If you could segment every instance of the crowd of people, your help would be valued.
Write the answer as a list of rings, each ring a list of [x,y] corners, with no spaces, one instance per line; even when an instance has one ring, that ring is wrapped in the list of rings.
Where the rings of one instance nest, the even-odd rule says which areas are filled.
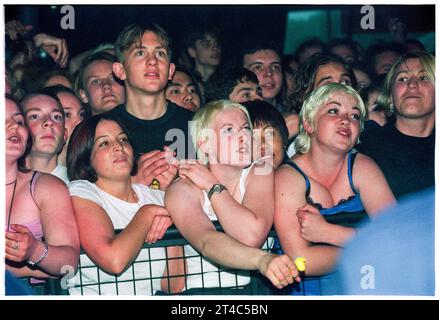
[[[349,39],[333,39],[326,44],[315,38],[300,45],[294,55],[282,55],[275,43],[253,43],[242,50],[235,65],[222,60],[221,38],[216,29],[203,26],[181,39],[182,48],[174,48],[166,30],[154,23],[130,24],[121,31],[113,43],[104,43],[72,58],[65,40],[43,33],[25,41],[23,37],[30,28],[15,20],[6,23],[6,36],[16,44],[6,66],[6,201],[5,248],[7,279],[21,279],[33,290],[45,279],[62,277],[66,265],[75,272],[81,262],[81,284],[111,283],[115,277],[125,280],[116,286],[89,286],[78,289],[78,277],[69,282],[69,294],[214,294],[251,295],[252,270],[265,277],[266,294],[321,295],[334,293],[341,280],[332,273],[345,247],[355,238],[373,230],[374,220],[406,196],[434,187],[435,101],[435,57],[418,42],[398,36],[393,43],[379,43],[366,48]],[[144,243],[152,244],[162,239],[172,225],[189,244],[144,249]],[[39,47],[47,53],[55,66],[50,68],[40,63],[36,53]],[[305,270],[297,264],[297,256],[305,260]],[[273,227],[277,235],[274,240],[267,236]],[[147,266],[142,263],[146,258],[155,262]]]

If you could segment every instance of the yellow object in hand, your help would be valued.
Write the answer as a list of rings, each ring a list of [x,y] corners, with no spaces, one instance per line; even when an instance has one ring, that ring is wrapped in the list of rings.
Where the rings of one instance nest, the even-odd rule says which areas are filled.
[[[304,272],[306,268],[306,259],[303,257],[297,257],[294,259],[294,263],[296,267],[299,272]]]
[[[154,179],[150,185],[151,190],[152,189],[156,189],[157,191],[160,187],[160,184],[158,180]]]

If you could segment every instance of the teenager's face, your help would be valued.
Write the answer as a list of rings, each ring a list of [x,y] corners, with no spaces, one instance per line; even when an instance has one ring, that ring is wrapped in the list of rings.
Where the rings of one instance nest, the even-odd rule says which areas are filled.
[[[58,99],[59,99],[64,110],[65,118],[65,125],[67,132],[69,138],[74,129],[84,118],[84,108],[81,103],[79,99],[74,94],[67,92],[62,92],[58,94]]]
[[[244,60],[244,67],[255,73],[258,79],[260,88],[262,89],[262,96],[265,101],[273,103],[281,89],[283,78],[283,74],[281,64],[281,60],[279,56],[275,51],[269,49],[256,51],[255,53],[245,55]]]
[[[191,111],[197,111],[200,107],[201,102],[198,93],[197,95],[195,84],[189,76],[184,72],[176,71],[172,80],[172,81],[168,86],[166,90],[166,98],[171,101],[180,106]]]
[[[112,66],[112,62],[105,60],[98,60],[91,63],[86,69],[83,76],[83,80],[84,90],[80,90],[80,95],[83,102],[89,104],[93,115],[102,113],[108,111],[125,102],[125,88],[116,81],[113,74]]]
[[[243,81],[245,82],[240,82],[234,87],[232,92],[229,94],[228,98],[232,101],[237,103],[241,103],[249,101],[258,100],[262,100],[262,91],[258,84],[251,81]]]
[[[25,152],[29,133],[25,123],[24,117],[22,113],[19,109],[17,105],[11,99],[6,99],[5,122],[5,134],[6,142],[5,146],[6,154],[6,158],[14,161],[20,158]]]
[[[214,67],[218,66],[221,60],[221,47],[217,39],[210,34],[206,34],[206,36],[202,39],[197,40],[195,44],[195,48],[190,48],[193,50],[189,50],[189,54],[194,58],[197,63],[203,66],[210,66]]]
[[[323,86],[330,83],[338,83],[347,85],[352,86],[352,80],[349,76],[347,71],[343,65],[336,63],[333,62],[326,64],[319,67],[316,76],[313,88],[313,90]]]
[[[155,33],[147,31],[143,35],[139,43],[135,43],[124,53],[125,61],[122,63],[116,63],[112,66],[115,73],[120,79],[125,81],[125,86],[127,91],[136,92],[142,92],[146,94],[152,95],[161,93],[166,87],[168,83],[172,78],[175,68],[174,64],[170,63],[170,57],[167,49],[161,42],[161,40]]]
[[[275,128],[268,124],[261,124],[254,127],[253,134],[253,161],[265,157],[272,157],[269,161],[273,161],[273,168],[277,168],[281,163],[284,157],[285,151],[283,144],[282,138],[279,130]]]
[[[109,120],[101,120],[96,127],[95,138],[91,158],[91,166],[95,169],[98,179],[97,181],[106,179],[110,180],[125,179],[130,177],[133,165],[133,150],[126,134],[116,122]]]
[[[33,139],[32,154],[36,154],[45,155],[50,157],[56,154],[61,150],[66,139],[65,122],[63,111],[55,99],[46,95],[37,95],[25,100],[23,108],[25,120],[29,128],[30,133]]]

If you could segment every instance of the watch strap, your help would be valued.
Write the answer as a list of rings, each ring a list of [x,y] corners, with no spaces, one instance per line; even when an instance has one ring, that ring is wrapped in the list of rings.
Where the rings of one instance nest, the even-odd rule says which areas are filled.
[[[220,184],[214,184],[211,188],[208,193],[208,199],[210,200],[213,194],[216,193],[220,193],[225,190],[227,190],[227,189],[224,185]]]

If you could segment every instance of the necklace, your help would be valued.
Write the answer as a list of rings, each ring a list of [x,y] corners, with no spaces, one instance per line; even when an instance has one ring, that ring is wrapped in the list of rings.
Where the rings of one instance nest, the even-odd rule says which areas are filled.
[[[9,184],[14,184],[14,187],[11,200],[10,206],[8,214],[8,219],[7,230],[10,231],[10,223],[12,210],[15,194],[17,182],[17,178],[16,180]]]

